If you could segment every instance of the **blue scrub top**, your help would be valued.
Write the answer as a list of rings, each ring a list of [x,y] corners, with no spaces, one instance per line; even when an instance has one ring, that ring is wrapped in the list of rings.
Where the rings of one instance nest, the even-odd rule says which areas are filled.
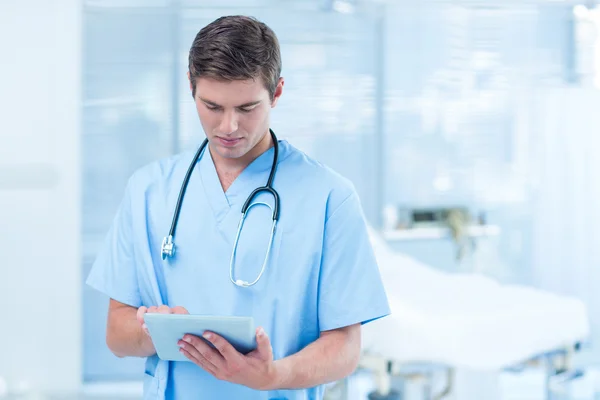
[[[235,316],[253,316],[256,326],[262,326],[270,338],[275,360],[291,355],[318,339],[320,332],[374,320],[390,313],[374,254],[371,247],[360,202],[353,185],[346,179],[312,159],[285,141],[279,141],[279,160],[273,185],[280,195],[280,216],[266,269],[258,284],[242,289],[230,281],[230,259],[243,203],[255,188],[266,184],[273,159],[273,147],[261,155],[243,171],[226,192],[222,189],[210,152],[205,151],[193,172],[184,198],[174,240],[176,247],[175,257],[166,261],[161,260],[161,242],[168,233],[181,184],[194,153],[188,152],[142,167],[130,178],[123,199],[103,247],[92,268],[87,283],[115,300],[135,307],[156,305],[183,306],[192,314]],[[192,363],[162,361],[153,355],[146,362],[144,399],[322,399],[323,387],[265,392],[218,380]],[[257,204],[248,214],[237,248],[234,279],[253,281],[259,274],[268,245],[272,220],[270,208]],[[262,194],[254,201],[274,204],[271,195]]]

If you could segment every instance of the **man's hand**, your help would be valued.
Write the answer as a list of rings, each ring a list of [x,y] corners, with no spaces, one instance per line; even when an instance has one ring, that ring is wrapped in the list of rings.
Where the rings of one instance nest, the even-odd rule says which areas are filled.
[[[246,355],[242,355],[224,338],[212,332],[205,332],[202,336],[216,347],[212,347],[201,338],[191,335],[186,335],[177,343],[181,347],[180,352],[197,365],[219,379],[246,386],[258,390],[267,390],[275,388],[277,377],[270,340],[262,328],[256,330],[257,348]]]
[[[164,305],[159,307],[153,306],[148,308],[144,306],[140,307],[137,311],[136,317],[138,321],[146,335],[150,336],[146,325],[144,319],[144,315],[147,313],[177,314],[190,314],[184,307],[177,306],[172,308]]]

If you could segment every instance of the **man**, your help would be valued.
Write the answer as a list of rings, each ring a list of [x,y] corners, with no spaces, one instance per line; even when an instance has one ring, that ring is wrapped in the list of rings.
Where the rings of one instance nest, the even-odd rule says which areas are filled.
[[[270,130],[269,115],[283,93],[279,44],[271,29],[251,17],[235,16],[219,18],[198,32],[189,54],[189,84],[208,143],[196,162],[192,153],[185,153],[143,167],[132,176],[105,245],[93,267],[87,283],[111,297],[107,327],[107,345],[116,356],[147,357],[144,399],[321,399],[324,384],[347,376],[356,368],[361,346],[360,325],[389,314],[388,304],[370,244],[360,203],[351,183],[283,141],[276,141]],[[257,349],[246,355],[239,354],[227,341],[212,331],[204,335],[214,348],[200,338],[186,335],[178,344],[190,362],[160,361],[143,321],[145,312],[204,314],[253,317],[257,325]],[[235,240],[243,204],[255,188],[266,185],[276,160],[272,185],[280,197],[279,220],[271,240],[272,211],[259,202],[274,206],[274,197],[264,192],[255,197],[239,239]],[[164,262],[161,257],[163,238],[169,230],[178,195],[191,161],[193,167],[181,206],[176,231],[176,252]],[[239,285],[239,281],[253,282],[258,275],[255,285]],[[235,262],[230,264],[235,247]]]

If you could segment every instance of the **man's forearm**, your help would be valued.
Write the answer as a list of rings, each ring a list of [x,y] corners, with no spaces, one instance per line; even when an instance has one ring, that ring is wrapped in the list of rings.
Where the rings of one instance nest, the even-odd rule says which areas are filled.
[[[136,309],[132,307],[119,307],[121,308],[111,310],[109,314],[109,320],[107,332],[107,344],[110,350],[118,357],[147,357],[155,354],[154,346],[151,340],[141,327],[136,318]]]
[[[275,389],[296,389],[307,388],[316,386],[341,379],[352,373],[356,368],[360,355],[360,324],[325,333],[314,342],[296,354],[275,361],[276,371],[276,379],[274,383]]]

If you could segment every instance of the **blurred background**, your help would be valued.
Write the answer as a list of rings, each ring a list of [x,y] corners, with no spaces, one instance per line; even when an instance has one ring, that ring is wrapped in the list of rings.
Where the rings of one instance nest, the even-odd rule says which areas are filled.
[[[186,79],[188,50],[198,29],[222,15],[247,14],[265,21],[280,37],[285,93],[273,113],[272,128],[284,139],[353,180],[361,198],[367,220],[391,254],[438,275],[441,293],[426,284],[418,288],[433,306],[451,292],[453,276],[464,278],[473,294],[456,310],[417,313],[422,320],[447,319],[447,327],[416,335],[441,338],[460,325],[466,341],[478,349],[480,314],[468,308],[483,301],[480,282],[497,284],[497,293],[485,315],[504,333],[500,316],[506,316],[511,335],[489,336],[492,350],[517,348],[519,340],[542,341],[547,335],[556,336],[543,352],[524,350],[517,366],[499,363],[484,370],[462,364],[460,338],[448,344],[458,355],[454,360],[439,353],[412,361],[392,352],[378,355],[403,366],[419,360],[454,372],[454,388],[444,399],[600,399],[600,105],[600,10],[595,1],[539,0],[4,0],[0,1],[0,237],[3,254],[0,275],[0,398],[140,398],[143,359],[116,359],[104,343],[108,299],[83,284],[116,211],[129,175],[142,165],[198,145],[204,137]],[[393,373],[391,399],[436,398],[436,388],[445,386],[443,373],[435,372]],[[373,399],[378,381],[374,372],[365,366],[349,379],[330,388],[328,398]],[[415,298],[406,297],[389,282],[385,283],[397,303],[417,307]],[[514,287],[528,291],[533,300],[512,296]],[[550,355],[557,352],[570,362],[557,367]],[[417,349],[399,330],[394,337]],[[530,312],[519,321],[519,310]]]

